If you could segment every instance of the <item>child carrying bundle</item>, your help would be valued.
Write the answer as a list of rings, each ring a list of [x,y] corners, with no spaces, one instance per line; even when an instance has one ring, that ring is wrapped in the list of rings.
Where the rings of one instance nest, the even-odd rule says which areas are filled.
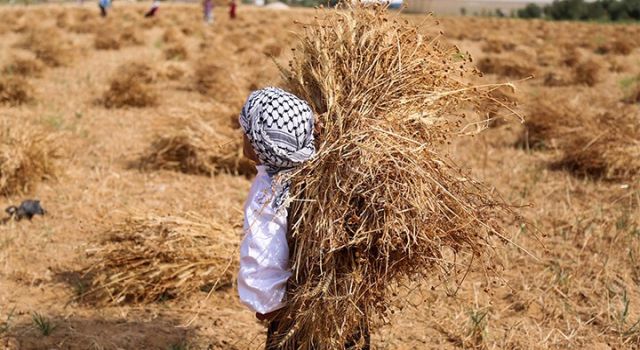
[[[257,162],[260,169],[245,207],[245,237],[242,245],[238,286],[241,300],[257,313],[258,318],[270,320],[267,349],[368,349],[370,328],[386,323],[393,304],[389,296],[404,282],[443,273],[443,257],[447,251],[483,263],[481,257],[489,250],[491,234],[503,237],[503,230],[495,219],[509,209],[486,188],[469,178],[443,154],[443,149],[460,130],[464,111],[487,103],[489,88],[471,87],[463,81],[472,71],[467,65],[471,59],[456,48],[439,43],[435,38],[425,36],[400,18],[392,18],[384,7],[353,5],[342,11],[327,10],[322,18],[308,24],[288,69],[282,69],[288,92],[271,88],[252,93],[239,117],[245,133],[245,153]]]

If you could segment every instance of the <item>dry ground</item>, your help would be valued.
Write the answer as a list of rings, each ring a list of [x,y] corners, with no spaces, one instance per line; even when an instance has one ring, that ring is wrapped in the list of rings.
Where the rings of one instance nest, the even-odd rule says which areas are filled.
[[[36,185],[0,197],[1,208],[28,198],[39,198],[49,213],[43,218],[0,225],[0,348],[19,349],[234,349],[261,348],[265,329],[239,302],[232,285],[211,293],[201,292],[151,304],[101,307],[76,300],[86,287],[77,272],[91,262],[93,248],[105,232],[128,216],[131,210],[159,215],[179,215],[190,210],[232,227],[225,238],[241,239],[242,202],[251,182],[247,177],[223,173],[212,177],[169,170],[138,170],[135,163],[153,141],[160,125],[180,125],[187,118],[200,118],[232,131],[232,119],[251,89],[278,82],[279,74],[267,54],[284,65],[295,40],[293,19],[304,20],[313,15],[312,10],[270,11],[241,7],[236,22],[228,20],[222,8],[216,9],[217,22],[211,26],[202,25],[198,5],[163,5],[156,20],[143,20],[144,7],[117,3],[108,20],[99,19],[93,5],[77,6],[0,7],[0,61],[3,68],[15,56],[42,61],[43,71],[24,78],[34,88],[27,102],[8,100],[0,106],[1,128],[43,128],[55,138],[58,172]],[[532,74],[535,78],[518,82],[518,113],[527,120],[537,120],[544,109],[557,127],[570,127],[559,136],[545,136],[534,145],[531,124],[527,135],[520,121],[502,110],[487,132],[452,145],[451,156],[517,206],[541,231],[536,237],[530,229],[514,227],[512,243],[496,248],[503,276],[488,278],[473,269],[457,289],[454,281],[427,281],[420,288],[407,287],[409,306],[395,316],[391,325],[375,333],[373,344],[380,349],[429,349],[481,347],[503,349],[640,349],[640,196],[637,173],[610,177],[560,162],[567,150],[561,145],[595,114],[610,112],[640,124],[640,104],[631,98],[640,81],[640,27],[628,26],[467,18],[442,19],[446,39],[471,53],[486,74],[484,81],[518,81]],[[105,107],[104,94],[119,66],[135,61],[147,64],[153,76],[139,88],[155,96],[141,107]],[[51,33],[46,40],[62,40],[68,49],[58,64],[47,64],[47,54],[33,48],[42,46],[26,39],[36,26]],[[424,17],[411,15],[406,18],[422,24]],[[580,146],[585,149],[597,143],[597,137]],[[34,323],[35,314],[43,316],[40,328]],[[602,126],[602,135],[616,133]],[[113,34],[114,40],[95,40]],[[622,168],[632,168],[632,162],[623,162]]]

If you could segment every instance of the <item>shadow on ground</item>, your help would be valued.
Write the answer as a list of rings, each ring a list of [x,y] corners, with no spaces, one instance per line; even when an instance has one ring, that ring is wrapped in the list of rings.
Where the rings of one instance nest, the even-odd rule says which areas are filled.
[[[48,318],[44,316],[41,320],[42,325],[37,325],[33,318],[28,323],[26,319],[21,323],[16,324],[6,336],[3,342],[0,337],[0,344],[11,350],[18,349],[22,350],[33,349],[56,349],[75,350],[98,349],[102,350],[119,349],[188,349],[194,334],[192,329],[180,327],[180,322],[175,319],[159,317],[149,321],[138,321],[73,317],[69,318],[57,317]]]

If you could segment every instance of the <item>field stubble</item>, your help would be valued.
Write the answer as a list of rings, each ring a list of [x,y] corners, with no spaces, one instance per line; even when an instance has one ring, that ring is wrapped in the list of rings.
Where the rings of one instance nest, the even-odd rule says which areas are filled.
[[[241,7],[237,21],[230,22],[219,8],[214,26],[201,26],[199,6],[170,4],[161,8],[157,19],[143,20],[143,6],[117,4],[107,21],[117,44],[98,45],[104,24],[94,11],[69,5],[0,9],[0,55],[33,61],[2,60],[3,81],[19,81],[32,88],[22,105],[8,92],[0,107],[1,125],[24,142],[17,144],[0,140],[0,173],[9,168],[17,175],[0,198],[3,207],[30,196],[39,198],[49,213],[30,222],[9,222],[0,229],[0,346],[35,349],[63,343],[71,349],[98,348],[196,348],[243,349],[261,346],[265,328],[240,304],[229,284],[212,292],[205,284],[163,295],[142,308],[134,302],[99,306],[78,298],[93,289],[82,273],[110,233],[135,217],[172,218],[194,214],[201,219],[228,225],[208,238],[228,243],[241,240],[242,204],[250,183],[240,165],[236,125],[228,119],[237,113],[250,89],[280,82],[279,72],[269,57],[286,66],[298,27],[293,20],[305,22],[314,12],[299,10],[273,12]],[[512,244],[498,246],[495,260],[501,271],[493,276],[472,268],[469,273],[446,280],[430,279],[417,289],[411,284],[396,297],[410,303],[373,337],[375,346],[382,349],[503,348],[637,348],[640,344],[640,195],[638,190],[640,135],[640,106],[637,102],[640,29],[635,26],[446,17],[441,22],[446,38],[471,55],[487,73],[481,82],[508,81],[534,74],[535,78],[517,82],[517,96],[495,95],[527,120],[522,126],[509,112],[492,110],[490,129],[475,137],[455,142],[450,151],[455,160],[516,205],[541,233],[536,236],[526,227],[513,227]],[[123,83],[114,91],[111,79],[134,68],[149,78],[135,80],[154,93],[154,104],[98,103],[133,94]],[[33,152],[32,163],[8,164],[1,157]],[[224,131],[220,140],[206,133],[194,135],[199,122]],[[25,167],[43,168],[31,179],[24,176]],[[150,225],[149,235],[163,234],[162,227]],[[186,160],[180,156],[180,148],[191,147]],[[41,165],[53,161],[56,175]],[[406,16],[407,21],[423,22],[422,16]],[[0,178],[14,178],[12,173],[0,174]]]

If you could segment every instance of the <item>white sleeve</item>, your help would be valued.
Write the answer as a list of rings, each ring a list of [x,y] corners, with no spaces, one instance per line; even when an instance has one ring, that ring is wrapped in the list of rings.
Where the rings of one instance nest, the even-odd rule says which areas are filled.
[[[289,250],[286,236],[287,232],[287,209],[281,209],[276,212],[271,205],[272,198],[271,181],[267,175],[259,173],[252,186],[245,208],[245,214],[244,227],[245,235],[240,248],[240,266],[237,282],[239,296],[242,302],[255,312],[265,314],[276,310],[284,306],[283,300],[286,292],[286,283],[291,274],[289,270]]]

